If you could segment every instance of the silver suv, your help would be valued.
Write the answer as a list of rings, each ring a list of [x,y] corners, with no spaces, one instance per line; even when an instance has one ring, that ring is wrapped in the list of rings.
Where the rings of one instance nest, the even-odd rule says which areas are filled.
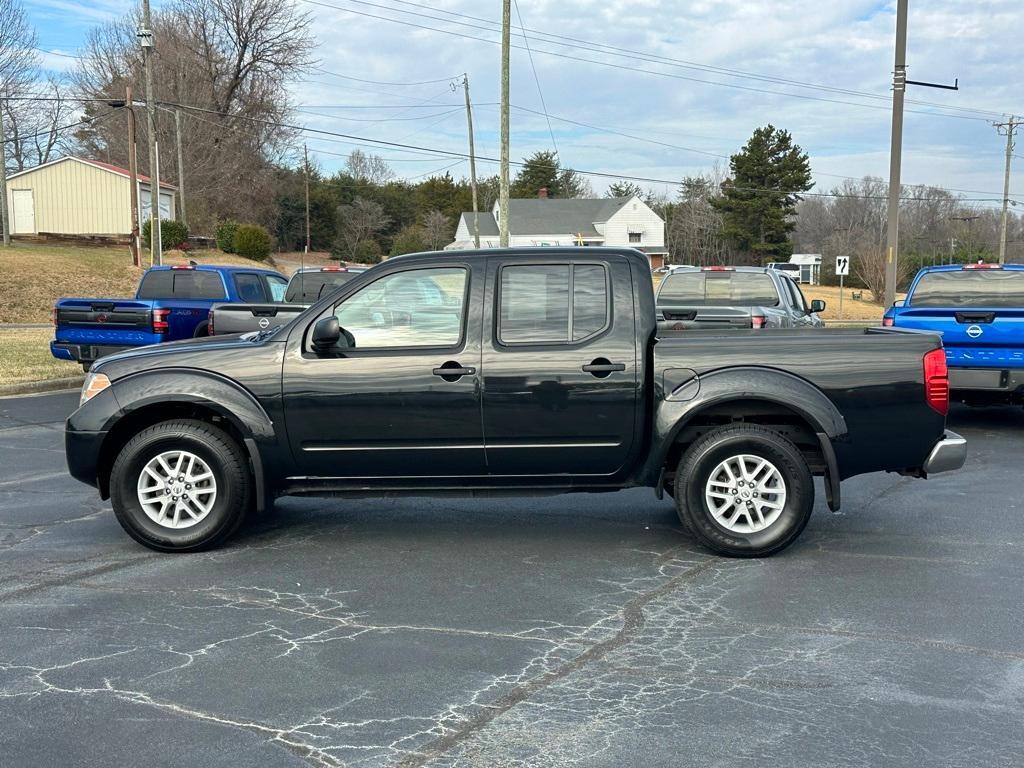
[[[817,314],[825,310],[825,302],[818,300],[808,303],[796,281],[785,272],[761,267],[715,267],[673,269],[664,279],[657,291],[656,306],[659,328],[676,330],[701,329],[824,328],[824,322]]]

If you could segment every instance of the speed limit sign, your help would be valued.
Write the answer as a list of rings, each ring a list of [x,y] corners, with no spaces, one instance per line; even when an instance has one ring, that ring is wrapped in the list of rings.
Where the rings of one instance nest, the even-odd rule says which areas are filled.
[[[838,276],[845,276],[849,275],[850,263],[850,257],[846,256],[837,256],[835,260],[835,274]]]

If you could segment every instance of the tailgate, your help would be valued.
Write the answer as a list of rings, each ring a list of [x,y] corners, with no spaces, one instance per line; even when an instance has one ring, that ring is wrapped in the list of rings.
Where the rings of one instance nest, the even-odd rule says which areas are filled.
[[[211,310],[210,315],[215,335],[235,334],[262,330],[275,326],[287,324],[306,309],[306,305],[282,303],[252,304],[227,303],[215,305]]]
[[[55,306],[55,322],[57,326],[63,326],[83,328],[94,328],[98,327],[125,330],[141,329],[150,330],[152,306],[148,302],[126,300],[78,299],[63,299]]]
[[[658,307],[659,317],[669,328],[677,330],[687,329],[728,330],[751,329],[753,325],[751,307],[707,307],[663,305]]]
[[[984,309],[921,307],[900,308],[895,317],[895,325],[901,328],[927,330],[940,333],[947,351],[948,362],[952,365],[986,367],[1024,367],[1024,308],[1000,308]]]

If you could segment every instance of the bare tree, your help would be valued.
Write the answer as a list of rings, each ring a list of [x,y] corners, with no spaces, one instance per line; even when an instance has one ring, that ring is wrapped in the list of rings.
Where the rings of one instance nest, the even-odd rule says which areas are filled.
[[[21,171],[50,161],[73,146],[73,139],[64,129],[74,124],[74,117],[78,111],[75,103],[67,96],[64,86],[55,78],[50,77],[44,86],[37,83],[36,90],[42,92],[47,100],[31,101],[5,101],[3,105],[6,134],[6,150],[9,170]]]
[[[701,265],[723,264],[730,256],[728,246],[722,234],[722,216],[710,203],[719,186],[711,175],[684,178],[680,189],[679,200],[676,204],[666,207],[666,243],[674,263]]]
[[[388,226],[392,222],[380,204],[357,196],[352,203],[339,206],[337,226],[338,236],[333,252],[342,257],[356,261],[364,261],[366,244],[374,242],[374,237]]]
[[[37,41],[36,32],[31,25],[19,0],[0,0],[0,93],[9,94],[22,89],[34,81],[39,63],[39,55],[35,48]]]
[[[358,181],[373,185],[381,185],[395,178],[395,173],[388,165],[384,159],[379,156],[365,153],[357,149],[351,152],[346,161],[346,170],[348,174]]]
[[[439,250],[452,241],[454,233],[451,219],[439,210],[430,210],[423,218],[422,229],[426,243],[430,250]]]

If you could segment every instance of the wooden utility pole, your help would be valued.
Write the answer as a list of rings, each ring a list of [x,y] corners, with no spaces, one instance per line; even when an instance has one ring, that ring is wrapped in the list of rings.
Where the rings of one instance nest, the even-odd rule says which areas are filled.
[[[132,89],[130,85],[126,87],[125,104],[127,109],[128,121],[128,150],[130,185],[131,221],[130,249],[134,266],[141,266],[141,260],[139,234],[139,192],[137,166],[136,135],[136,119],[133,102]]]
[[[480,249],[480,241],[478,215],[478,196],[475,160],[474,135],[470,97],[469,93],[468,74],[464,73],[463,82],[465,98],[468,132],[470,174],[472,198],[472,225],[475,248]]]
[[[179,205],[178,218],[187,228],[187,218],[185,192],[185,177],[183,156],[182,123],[182,119],[180,109],[175,108],[174,113],[175,120],[176,142]]]
[[[904,101],[906,86],[906,60],[908,9],[908,0],[897,0],[897,11],[895,59],[893,77],[893,95],[887,225],[887,242],[884,302],[885,307],[891,306],[895,300],[897,278],[899,222],[899,203],[901,191],[901,163]]]
[[[1007,137],[1004,178],[1004,192],[1003,196],[1000,229],[999,252],[999,264],[1005,264],[1008,219],[1009,190],[1012,159],[1015,146],[1015,132],[1022,122],[1011,115],[1007,122],[995,124],[1000,133],[1005,132]]]
[[[500,112],[499,223],[499,246],[505,248],[509,246],[509,134],[510,128],[509,121],[510,41],[511,15],[511,0],[503,0],[502,10]]]
[[[0,94],[0,228],[2,228],[2,241],[4,246],[11,246],[11,238],[6,186],[7,181],[6,172],[6,136],[3,119],[3,113],[5,106],[5,101]]]
[[[162,249],[160,219],[160,181],[156,110],[154,91],[152,57],[154,42],[152,28],[150,4],[149,0],[142,0],[142,27],[137,32],[143,52],[143,59],[145,79],[148,142],[149,142],[150,208],[150,233],[151,265],[162,265]]]

